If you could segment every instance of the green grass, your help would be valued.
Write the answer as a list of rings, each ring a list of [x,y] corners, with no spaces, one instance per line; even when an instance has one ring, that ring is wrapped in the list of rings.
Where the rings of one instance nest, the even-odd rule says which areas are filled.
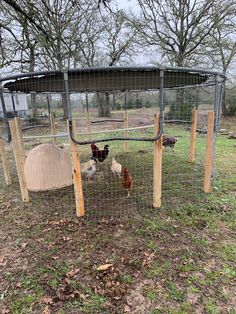
[[[44,193],[32,193],[30,204],[21,204],[16,176],[11,187],[2,186],[0,190],[1,214],[2,218],[0,224],[4,239],[1,249],[5,250],[3,271],[0,275],[0,280],[3,285],[1,296],[2,305],[8,307],[13,314],[42,313],[45,306],[40,300],[45,295],[49,295],[45,287],[49,286],[58,295],[69,295],[68,299],[62,300],[53,299],[53,305],[49,305],[52,313],[90,313],[111,314],[116,308],[117,313],[123,313],[129,297],[133,303],[132,312],[140,299],[148,306],[147,313],[190,314],[196,311],[207,313],[221,313],[223,308],[226,313],[234,314],[233,302],[234,294],[236,247],[235,242],[236,212],[236,173],[234,141],[220,136],[217,143],[216,178],[212,195],[203,193],[204,156],[206,140],[206,136],[197,136],[196,161],[193,165],[187,161],[187,155],[189,143],[189,133],[178,127],[167,127],[166,134],[182,135],[174,152],[163,152],[163,192],[161,209],[152,209],[152,144],[129,143],[129,152],[125,155],[122,142],[110,142],[111,153],[106,163],[98,165],[98,169],[90,186],[84,184],[84,189],[88,218],[77,220],[74,215],[74,200],[72,187]],[[127,198],[118,178],[114,180],[110,170],[110,163],[113,155],[125,166],[129,168],[134,180],[134,185],[131,197]],[[107,271],[101,272],[96,271],[97,266],[113,262],[113,267]],[[83,162],[88,156],[88,147],[81,147],[81,155]],[[71,278],[67,273],[76,268],[79,272]],[[28,243],[23,250],[22,243]],[[191,300],[197,297],[196,304]],[[130,135],[139,135],[136,131]]]

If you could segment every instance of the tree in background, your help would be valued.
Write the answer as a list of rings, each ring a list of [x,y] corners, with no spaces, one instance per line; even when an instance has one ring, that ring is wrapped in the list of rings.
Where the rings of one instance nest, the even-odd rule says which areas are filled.
[[[183,0],[138,0],[139,7],[141,12],[139,16],[134,16],[132,22],[135,28],[138,30],[140,38],[145,45],[154,46],[161,55],[162,60],[161,64],[169,64],[173,66],[194,66],[202,63],[201,51],[203,46],[211,39],[212,32],[218,27],[222,26],[225,19],[233,13],[235,9],[235,2],[230,0],[205,0],[201,1]],[[193,106],[184,102],[184,91],[180,89],[176,91],[176,106],[184,110],[179,114],[184,116],[191,110]]]
[[[228,77],[227,81],[229,86],[231,84],[230,75],[230,68],[232,64],[236,61],[236,40],[234,35],[236,32],[236,26],[235,15],[231,15],[226,17],[224,21],[216,26],[213,30],[211,35],[211,39],[202,47],[205,55],[211,63],[214,68],[219,68],[222,72],[222,73]],[[226,96],[226,86],[225,86],[222,98],[222,114],[226,115],[230,112],[236,112],[236,102],[231,100]],[[229,99],[228,106],[227,103],[227,98]],[[235,109],[231,108],[235,106]]]
[[[205,40],[209,39],[213,29],[223,21],[225,17],[232,13],[235,6],[235,2],[230,0],[205,0],[201,1],[183,0],[138,0],[138,4],[141,12],[139,16],[134,16],[132,23],[137,30],[144,44],[151,46],[155,46],[161,54],[163,59],[163,64],[167,61],[170,65],[177,66],[188,66],[195,65],[198,54],[202,44]]]

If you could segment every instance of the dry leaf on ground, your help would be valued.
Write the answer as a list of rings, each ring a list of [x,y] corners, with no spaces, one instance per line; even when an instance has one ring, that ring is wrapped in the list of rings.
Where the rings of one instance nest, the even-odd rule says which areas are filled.
[[[99,271],[103,271],[107,270],[113,266],[113,264],[105,264],[100,266],[96,269]]]

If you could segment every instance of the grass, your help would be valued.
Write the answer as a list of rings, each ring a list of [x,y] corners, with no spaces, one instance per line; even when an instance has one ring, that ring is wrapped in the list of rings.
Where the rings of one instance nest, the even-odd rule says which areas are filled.
[[[206,195],[202,192],[204,163],[204,154],[205,136],[198,137],[196,163],[192,164],[187,161],[188,139],[186,130],[172,127],[168,129],[168,133],[182,136],[177,144],[175,154],[163,151],[163,205],[161,209],[152,209],[152,156],[148,152],[153,148],[148,144],[129,143],[129,154],[123,154],[123,143],[111,144],[111,154],[106,164],[99,165],[91,186],[85,185],[86,206],[90,208],[89,217],[81,220],[75,219],[73,191],[71,187],[58,191],[35,194],[31,194],[32,201],[28,204],[22,204],[16,177],[12,186],[8,188],[2,184],[0,190],[0,209],[2,218],[0,222],[0,281],[1,285],[0,300],[0,312],[7,309],[11,314],[42,313],[47,306],[52,313],[92,313],[117,314],[125,311],[156,314],[161,313],[175,314],[206,313],[235,313],[235,277],[236,243],[235,239],[236,205],[236,174],[234,141],[220,135],[217,146],[216,175],[213,194]],[[131,198],[127,198],[117,177],[116,181],[108,168],[113,153],[120,162],[128,167],[134,179],[134,185]],[[111,263],[112,267],[104,271],[97,271],[98,266]],[[80,154],[85,161],[88,152],[84,147]]]

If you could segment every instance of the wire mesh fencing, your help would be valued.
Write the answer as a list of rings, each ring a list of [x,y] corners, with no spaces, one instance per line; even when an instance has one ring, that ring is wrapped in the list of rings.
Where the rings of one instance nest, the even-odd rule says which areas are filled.
[[[79,154],[82,172],[82,187],[86,216],[123,216],[147,212],[153,205],[154,143],[152,139],[156,134],[154,130],[154,115],[160,115],[160,124],[163,124],[162,155],[162,171],[156,175],[161,178],[161,200],[163,208],[171,209],[191,205],[204,199],[204,184],[208,122],[208,111],[215,112],[215,133],[219,120],[220,92],[221,79],[217,81],[218,89],[216,93],[215,74],[202,71],[164,70],[163,87],[161,89],[161,69],[137,69],[123,68],[121,69],[93,69],[68,73],[68,82],[64,85],[65,73],[40,73],[5,83],[6,92],[24,93],[28,106],[25,115],[20,117],[26,160],[35,148],[47,143],[54,145],[66,154],[71,161],[71,142],[66,117],[76,122],[76,140],[88,143],[77,146]],[[45,190],[43,188],[29,192],[29,200],[43,211],[75,212],[75,192],[71,173],[71,182],[62,188],[54,186]],[[36,157],[34,167],[39,169],[39,176],[45,171],[45,180],[63,180],[65,169],[62,163],[52,174],[50,169],[58,162],[53,156],[46,156],[45,151],[42,159]],[[12,105],[13,117],[20,116],[19,112]],[[17,178],[16,170],[11,161],[11,173]],[[193,130],[193,113],[196,109],[196,122]],[[91,144],[95,144],[100,153],[95,153]],[[19,190],[19,183],[14,179],[14,187]],[[47,157],[47,167],[40,164]],[[86,168],[93,155],[95,160]],[[37,173],[33,179],[37,183]],[[194,159],[190,160],[190,153]]]

